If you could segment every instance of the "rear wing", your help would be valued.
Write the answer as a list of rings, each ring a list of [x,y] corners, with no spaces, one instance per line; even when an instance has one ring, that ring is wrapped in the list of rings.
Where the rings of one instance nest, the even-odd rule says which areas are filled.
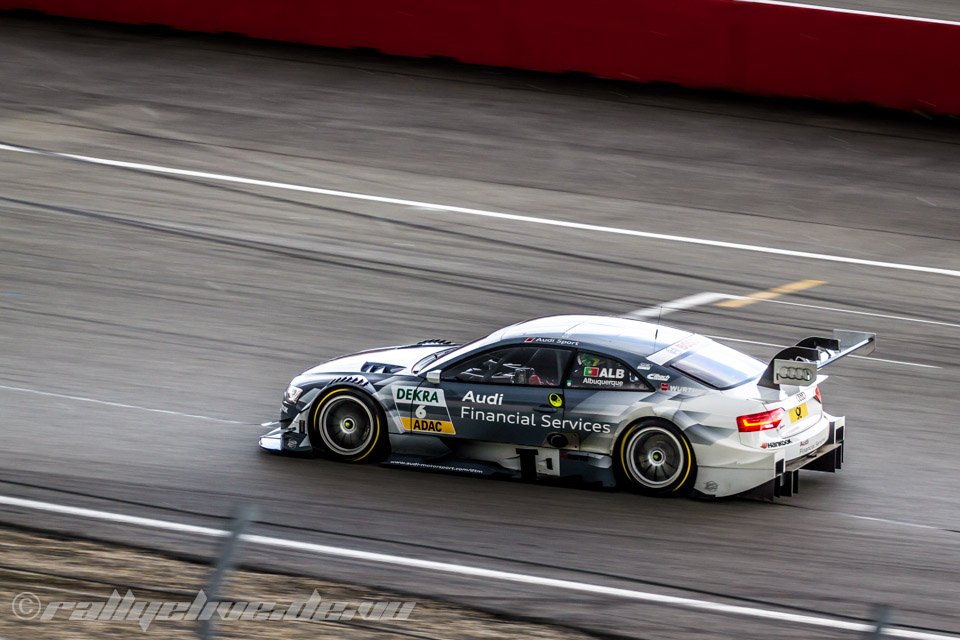
[[[776,388],[783,384],[804,386],[812,383],[816,380],[819,369],[855,351],[861,351],[863,356],[874,352],[877,334],[857,331],[834,330],[832,338],[818,337],[809,337],[802,340],[794,346],[783,349],[771,360],[757,384],[761,386]]]

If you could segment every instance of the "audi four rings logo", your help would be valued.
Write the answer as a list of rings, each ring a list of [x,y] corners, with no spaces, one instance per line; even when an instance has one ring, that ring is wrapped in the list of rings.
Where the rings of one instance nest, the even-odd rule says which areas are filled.
[[[784,366],[779,369],[778,374],[780,377],[799,380],[812,381],[812,375],[809,369],[798,367],[788,367]]]

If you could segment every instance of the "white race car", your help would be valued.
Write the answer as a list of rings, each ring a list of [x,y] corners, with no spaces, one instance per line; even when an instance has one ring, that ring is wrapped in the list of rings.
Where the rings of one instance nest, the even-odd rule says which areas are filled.
[[[819,369],[854,351],[872,352],[876,334],[836,330],[831,338],[811,337],[779,352],[766,364],[703,336],[655,324],[622,318],[595,316],[555,316],[514,324],[463,346],[437,340],[373,350],[335,359],[295,376],[284,395],[279,422],[259,442],[265,450],[287,453],[315,453],[344,462],[381,462],[388,465],[475,475],[504,475],[527,479],[572,477],[658,496],[697,495],[719,497],[749,492],[770,498],[796,492],[800,469],[833,472],[842,466],[845,418],[828,415],[824,409]]]

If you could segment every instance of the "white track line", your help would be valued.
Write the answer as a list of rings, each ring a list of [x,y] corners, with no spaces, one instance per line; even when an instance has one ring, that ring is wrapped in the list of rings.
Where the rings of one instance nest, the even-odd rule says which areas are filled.
[[[180,412],[169,410],[150,408],[85,397],[43,391],[27,388],[0,385],[0,390],[19,392],[97,404],[114,407],[170,415],[187,418],[196,419],[227,424],[249,424],[243,422]]]
[[[944,532],[945,528],[935,526],[890,519],[886,518],[866,516],[854,514],[850,514],[841,512],[827,512],[851,518],[873,522],[920,529]]]
[[[757,303],[766,303],[786,305],[850,314],[869,316],[886,319],[941,326],[956,328],[960,328],[960,324],[954,323],[899,316],[869,312],[823,306],[792,302],[780,300],[758,300]],[[732,298],[739,298],[744,296],[728,296]]]
[[[518,222],[660,240],[769,254],[782,255],[807,259],[949,276],[960,277],[960,270],[896,263],[746,244],[613,227],[500,212],[397,198],[321,188],[155,165],[114,160],[88,156],[40,150],[0,143],[0,150],[65,159],[91,164],[129,169],[153,173],[186,176],[223,182],[235,183],[365,201],[398,205],[421,209],[507,220]]]
[[[645,319],[654,318],[680,310],[686,310],[724,299],[739,299],[747,297],[713,292],[705,292],[700,294],[696,294],[658,305],[636,310],[624,315],[624,317],[636,319]],[[886,317],[902,320],[908,320],[953,326],[960,326],[937,322],[860,312],[771,300],[760,300],[766,302],[804,306],[820,309]],[[872,361],[923,368],[941,369],[938,366],[864,356],[852,355],[848,357]],[[784,345],[712,335],[706,337],[718,340],[735,342],[780,348],[784,348]]]
[[[714,302],[726,299],[749,299],[749,296],[736,295],[713,292],[704,292],[654,306],[636,310],[624,315],[624,317],[641,319],[657,317],[681,310],[686,310],[710,304]],[[758,299],[754,302],[761,304],[768,303],[800,307],[833,312],[866,316],[909,322],[956,328],[960,328],[960,324],[909,317],[825,306],[769,299]]]
[[[699,306],[710,304],[717,301],[727,299],[734,297],[726,294],[709,292],[705,292],[666,302],[660,305],[634,310],[623,317],[638,319],[655,318],[682,310],[690,309]]]
[[[948,25],[955,26],[960,26],[960,22],[941,19],[928,18],[915,16],[867,11],[834,7],[830,7],[777,0],[734,0],[739,2],[791,7],[815,10],[827,12],[840,13],[911,21]]]
[[[880,362],[899,365],[933,369],[942,369],[938,366],[911,362],[886,359],[864,356],[850,355],[849,358],[858,359],[874,362]],[[725,337],[724,336],[708,335],[704,334],[706,337],[717,340],[734,342],[764,346],[774,347],[782,349],[789,345],[782,345],[751,340]]]
[[[874,625],[828,617],[729,604],[705,600],[673,596],[601,585],[422,559],[350,549],[260,535],[244,534],[240,537],[246,543],[313,554],[492,580],[517,583],[622,598],[719,614],[740,616],[861,633],[874,631]],[[169,521],[115,513],[0,495],[0,505],[15,507],[90,519],[208,537],[222,537],[229,535],[227,531]],[[960,640],[957,636],[895,628],[884,628],[883,633],[891,637],[919,640]]]

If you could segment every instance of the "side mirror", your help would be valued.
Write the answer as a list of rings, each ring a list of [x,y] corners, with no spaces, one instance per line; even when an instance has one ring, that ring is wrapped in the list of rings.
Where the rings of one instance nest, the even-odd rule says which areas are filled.
[[[432,370],[427,372],[426,371],[425,379],[429,382],[436,385],[440,383],[441,377],[441,370]]]

